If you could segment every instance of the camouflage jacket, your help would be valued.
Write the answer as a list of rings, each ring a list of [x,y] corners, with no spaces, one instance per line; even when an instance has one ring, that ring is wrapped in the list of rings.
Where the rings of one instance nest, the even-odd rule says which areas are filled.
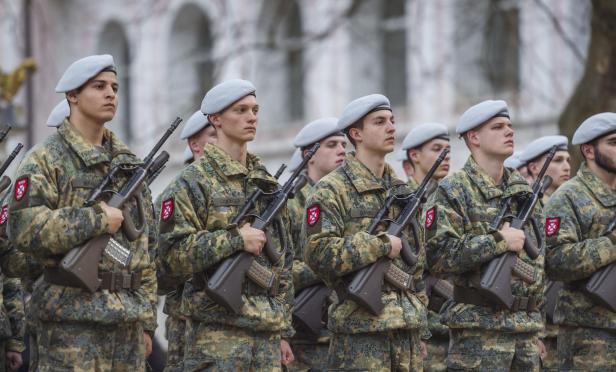
[[[107,231],[107,218],[99,204],[89,207],[82,206],[92,190],[115,165],[133,166],[142,163],[111,131],[104,129],[103,147],[90,145],[66,119],[56,132],[29,151],[19,167],[9,206],[8,236],[16,248],[32,256],[46,268],[58,267],[63,256],[71,249]],[[132,252],[132,259],[128,268],[124,268],[104,254],[98,268],[115,272],[141,272],[142,280],[141,287],[136,291],[121,290],[112,293],[107,290],[100,290],[92,294],[82,289],[49,284],[45,282],[35,287],[29,307],[34,317],[41,321],[87,321],[105,324],[115,324],[140,321],[148,331],[154,331],[156,324],[154,307],[157,301],[155,273],[148,254],[148,247],[155,244],[155,226],[149,190],[145,187],[142,196],[144,201],[147,223],[144,233],[132,243],[127,239],[121,229],[112,237]],[[128,177],[123,171],[109,186],[116,191]],[[139,221],[136,204],[133,198],[128,204],[134,221]]]
[[[329,307],[328,327],[331,331],[341,333],[358,333],[383,331],[395,329],[409,329],[424,330],[427,324],[426,313],[427,298],[422,277],[425,261],[425,253],[421,250],[417,266],[409,268],[401,258],[394,259],[393,263],[412,276],[415,290],[403,292],[386,283],[381,298],[385,307],[381,315],[375,316],[356,303],[345,296],[347,286],[351,278],[350,274],[375,262],[390,251],[391,245],[381,226],[379,234],[372,235],[365,232],[371,221],[383,204],[390,193],[406,195],[413,191],[396,177],[391,167],[386,165],[383,179],[377,179],[353,154],[349,154],[342,166],[326,176],[318,182],[306,203],[308,207],[304,227],[306,239],[305,260],[320,278],[330,287],[336,289],[339,299]],[[389,218],[394,218],[400,212],[401,206],[394,204],[389,212]],[[410,246],[415,246],[409,226],[401,239],[409,239]]]
[[[500,233],[489,231],[489,226],[499,211],[501,199],[512,196],[519,197],[531,191],[529,185],[518,173],[505,168],[502,186],[495,185],[493,180],[481,170],[471,156],[463,169],[443,179],[426,205],[427,258],[431,272],[439,276],[450,278],[455,285],[468,288],[480,278],[482,265],[488,262],[507,251],[507,245]],[[448,326],[452,328],[475,328],[497,330],[509,332],[525,332],[538,331],[543,328],[543,318],[539,310],[533,312],[501,310],[496,311],[492,308],[459,303],[448,309]],[[512,295],[517,296],[531,296],[542,297],[544,290],[544,249],[542,244],[540,255],[532,261],[523,250],[518,257],[535,268],[534,283],[529,285],[515,276],[512,277]],[[537,222],[542,226],[541,208],[538,204],[535,211]],[[513,202],[511,211],[514,215],[519,207],[517,202]],[[527,234],[527,239],[533,234]],[[536,241],[538,237],[531,236]]]
[[[6,350],[11,351],[22,352],[25,348],[23,339],[25,323],[24,304],[24,294],[20,280],[16,278],[8,278],[0,274],[0,340],[6,343]]]
[[[551,197],[545,209],[546,221],[546,240],[548,245],[546,268],[549,279],[562,281],[574,285],[567,285],[560,291],[554,316],[556,324],[612,329],[616,329],[616,314],[604,307],[595,303],[588,297],[576,288],[575,282],[589,277],[600,268],[616,261],[616,232],[603,236],[607,224],[616,216],[616,190],[612,189],[591,172],[584,162],[575,177],[560,187]]]
[[[205,272],[210,276],[222,260],[237,252],[243,251],[244,245],[237,226],[231,225],[231,221],[252,192],[258,187],[267,192],[273,192],[279,187],[277,182],[268,172],[256,156],[248,153],[246,169],[216,145],[206,145],[202,158],[183,169],[162,194],[159,251],[159,267],[163,267],[167,274],[186,281],[194,274]],[[245,304],[241,315],[236,316],[209,298],[203,290],[190,281],[185,283],[181,311],[196,320],[208,323],[221,323],[261,331],[282,331],[284,337],[292,336],[290,307],[293,300],[292,266],[293,254],[290,232],[283,227],[289,225],[288,214],[285,207],[270,226],[273,248],[288,247],[277,264],[272,264],[264,253],[256,257],[257,262],[274,272],[278,279],[278,294],[274,297],[249,279],[245,280],[243,287],[243,299]],[[256,211],[263,211],[267,201],[262,199],[257,203]]]

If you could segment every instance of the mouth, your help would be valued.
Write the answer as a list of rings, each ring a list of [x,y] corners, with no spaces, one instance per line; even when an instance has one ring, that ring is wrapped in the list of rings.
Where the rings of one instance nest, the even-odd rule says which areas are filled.
[[[450,167],[448,166],[450,165],[443,165],[439,168],[441,168],[441,170],[448,171]]]
[[[512,146],[514,145],[514,141],[512,140],[509,140],[505,141],[506,146],[507,145],[511,145]]]
[[[344,159],[340,159],[336,161],[335,164],[338,165],[343,164],[341,163],[345,160]]]
[[[115,105],[113,104],[106,104],[102,107],[110,109],[115,109]]]

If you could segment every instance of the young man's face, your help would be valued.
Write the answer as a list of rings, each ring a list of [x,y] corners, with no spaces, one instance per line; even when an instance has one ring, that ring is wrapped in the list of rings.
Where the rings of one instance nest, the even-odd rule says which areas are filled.
[[[435,138],[423,144],[421,147],[409,150],[408,154],[413,163],[422,174],[427,174],[441,153],[445,149],[451,149],[449,140],[439,138]],[[433,176],[434,179],[439,180],[443,178],[448,174],[449,168],[450,154],[448,154],[435,172]]]
[[[597,165],[609,173],[616,174],[616,133],[612,133],[601,138],[597,140],[596,144],[592,146],[594,155],[593,158]]]
[[[346,152],[346,138],[342,135],[335,135],[326,138],[320,142],[320,147],[309,162],[309,167],[315,167],[320,174],[327,174],[334,170],[341,165],[345,158]]]
[[[73,109],[78,110],[86,117],[100,123],[104,123],[112,120],[116,112],[118,103],[118,88],[117,77],[115,73],[110,71],[103,71],[83,85],[79,91],[69,92],[67,96],[72,105]]]
[[[208,126],[189,138],[188,143],[193,154],[195,160],[199,159],[204,153],[204,148],[206,144],[212,144],[216,143],[217,138],[217,134],[216,130],[212,125],[208,125]]]
[[[395,143],[395,123],[393,113],[388,110],[379,110],[366,115],[363,119],[363,129],[355,128],[359,136],[358,138],[357,145],[371,152],[379,153],[384,155],[393,151]]]
[[[220,113],[212,115],[210,115],[210,120],[215,126],[217,131],[221,131],[223,135],[237,142],[249,142],[255,139],[257,124],[257,116],[259,109],[259,105],[257,104],[256,97],[252,95],[248,95],[233,104]]]
[[[553,180],[551,188],[557,188],[570,179],[570,174],[571,170],[570,163],[570,156],[568,151],[563,150],[556,152],[554,157],[546,171],[546,175],[549,175]],[[547,154],[545,154],[536,161],[530,162],[528,166],[532,174],[534,179],[537,177],[547,158]]]
[[[483,154],[489,157],[495,157],[500,158],[503,160],[512,155],[514,147],[514,141],[513,137],[514,133],[510,119],[505,117],[494,117],[474,131],[474,137],[471,141]]]

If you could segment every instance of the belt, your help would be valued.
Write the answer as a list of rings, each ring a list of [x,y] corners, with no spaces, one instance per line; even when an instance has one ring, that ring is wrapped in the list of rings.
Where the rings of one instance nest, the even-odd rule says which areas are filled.
[[[456,285],[454,288],[454,301],[457,303],[462,303],[491,308],[497,310],[502,310],[503,308],[490,301],[484,297],[476,290],[472,288],[461,287]],[[514,301],[511,309],[510,310],[514,312],[520,311],[533,312],[538,309],[539,301],[539,296],[514,296]]]
[[[101,283],[98,290],[103,290],[105,289],[114,292],[122,290],[129,290],[134,291],[139,289],[141,285],[142,272],[125,273],[119,272],[101,271],[98,276],[101,281]],[[57,268],[46,268],[43,273],[43,277],[45,281],[51,284],[70,287],[82,287],[66,276],[64,271]]]

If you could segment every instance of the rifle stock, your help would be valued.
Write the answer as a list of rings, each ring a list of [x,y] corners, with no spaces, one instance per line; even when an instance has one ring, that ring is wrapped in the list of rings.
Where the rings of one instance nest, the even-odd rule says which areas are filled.
[[[325,326],[322,317],[323,308],[332,290],[323,284],[316,284],[303,289],[295,296],[293,311],[293,320],[297,328],[300,328],[306,331],[312,336],[316,338],[320,335],[321,331]]]

